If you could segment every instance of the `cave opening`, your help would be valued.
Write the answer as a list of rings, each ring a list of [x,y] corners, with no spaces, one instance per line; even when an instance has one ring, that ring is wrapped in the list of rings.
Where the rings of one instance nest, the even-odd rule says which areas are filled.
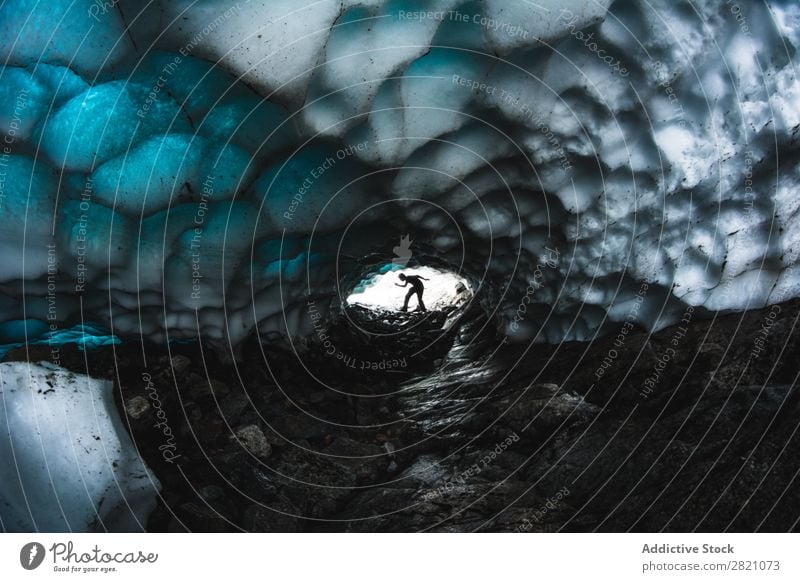
[[[357,307],[376,312],[403,312],[405,307],[412,311],[431,312],[446,312],[459,309],[469,302],[473,295],[471,287],[467,279],[457,273],[428,266],[409,268],[397,265],[388,264],[364,278],[352,289],[346,299],[347,307]],[[408,282],[420,280],[422,286],[419,295],[415,291],[414,284]],[[409,296],[409,300],[405,306],[405,296]]]
[[[409,378],[433,373],[447,357],[462,327],[469,318],[468,313],[477,303],[480,285],[468,272],[421,248],[418,256],[409,261],[393,261],[387,254],[363,256],[356,265],[351,265],[341,279],[327,319],[321,321],[315,339],[325,339],[313,342],[308,357],[316,372],[336,383],[353,372],[359,378],[373,371],[380,373],[390,369],[389,378],[401,383]],[[420,290],[425,309],[419,305],[419,294],[415,288],[416,277],[421,286]],[[407,310],[402,310],[407,299]]]

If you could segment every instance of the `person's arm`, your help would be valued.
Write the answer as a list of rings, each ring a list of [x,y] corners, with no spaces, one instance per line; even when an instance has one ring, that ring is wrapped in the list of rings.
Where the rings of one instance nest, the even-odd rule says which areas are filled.
[[[418,278],[423,280],[427,281],[430,279],[426,278],[422,277],[423,276],[418,276]]]
[[[405,281],[403,285],[401,285],[397,283],[394,284],[397,286],[402,287],[406,287],[408,285],[408,281]]]

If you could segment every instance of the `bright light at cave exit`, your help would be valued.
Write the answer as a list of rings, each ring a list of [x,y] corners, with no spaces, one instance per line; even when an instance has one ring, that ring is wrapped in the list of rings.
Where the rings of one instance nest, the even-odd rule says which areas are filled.
[[[471,298],[472,294],[466,279],[454,273],[443,271],[429,267],[405,268],[388,266],[389,270],[383,273],[377,273],[356,286],[346,300],[348,305],[358,304],[371,309],[398,310],[402,308],[406,293],[411,289],[411,285],[400,287],[395,284],[403,284],[399,277],[400,272],[407,275],[419,275],[429,280],[423,282],[424,287],[423,300],[429,311],[440,310],[450,305],[460,306]],[[408,308],[409,312],[417,310],[417,298],[415,294],[410,300]]]

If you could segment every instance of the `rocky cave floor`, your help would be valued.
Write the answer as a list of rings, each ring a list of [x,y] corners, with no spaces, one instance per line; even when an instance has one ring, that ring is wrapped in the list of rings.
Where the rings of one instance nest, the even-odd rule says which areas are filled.
[[[385,317],[376,325],[415,327],[415,331],[364,340],[344,328],[331,334],[344,358],[315,350],[299,358],[290,351],[248,343],[235,365],[196,343],[156,346],[132,342],[85,352],[69,346],[61,350],[61,364],[74,371],[114,380],[120,411],[140,452],[162,482],[162,495],[147,527],[153,531],[796,531],[800,513],[798,435],[800,404],[797,388],[800,301],[791,301],[771,318],[769,308],[690,322],[683,333],[678,325],[651,335],[637,329],[615,344],[615,333],[590,343],[516,345],[501,342],[478,316],[432,345],[444,320],[443,314],[398,314]],[[49,360],[48,346],[31,346],[10,353],[6,360]],[[158,427],[157,404],[173,436],[175,460],[167,462],[163,453],[168,434]],[[757,339],[764,338],[764,351],[753,359]],[[406,354],[405,365],[398,364],[398,352]]]

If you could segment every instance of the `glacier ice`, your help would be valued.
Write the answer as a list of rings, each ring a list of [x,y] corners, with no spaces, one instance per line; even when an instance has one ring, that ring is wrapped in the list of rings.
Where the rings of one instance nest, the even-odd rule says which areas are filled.
[[[490,312],[499,330],[518,341],[585,340],[630,318],[654,330],[676,321],[687,306],[708,311],[754,308],[800,295],[800,209],[797,137],[800,126],[800,85],[797,78],[800,10],[793,1],[741,2],[735,12],[725,0],[517,2],[447,0],[436,5],[415,0],[119,2],[102,11],[94,3],[54,1],[46,11],[29,1],[15,0],[0,7],[0,53],[7,60],[0,76],[0,128],[6,149],[1,153],[0,320],[47,322],[49,293],[55,293],[56,320],[67,325],[81,315],[112,327],[112,334],[166,339],[203,336],[235,345],[249,334],[308,335],[312,328],[305,301],[335,297],[342,263],[394,245],[393,237],[407,231],[492,290]],[[557,249],[562,260],[538,278],[526,321],[510,326],[547,248]],[[646,307],[631,314],[631,301],[646,283]]]
[[[0,363],[0,462],[4,469],[4,477],[0,483],[0,527],[6,531],[26,532],[143,531],[147,518],[155,506],[160,484],[143,462],[125,430],[115,407],[111,382],[74,374],[51,364]]]
[[[132,52],[133,47],[118,10],[100,10],[106,3],[98,3],[93,0],[59,1],[43,4],[37,0],[9,0],[0,5],[0,59],[7,64],[21,66],[41,63],[68,66],[82,75],[92,78],[100,71],[112,68]]]

